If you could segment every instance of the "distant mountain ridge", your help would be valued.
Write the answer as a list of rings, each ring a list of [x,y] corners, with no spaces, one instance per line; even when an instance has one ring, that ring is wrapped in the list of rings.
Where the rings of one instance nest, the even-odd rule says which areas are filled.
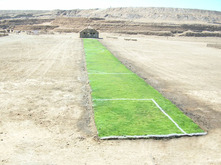
[[[118,8],[96,9],[85,9],[63,10],[55,10],[49,11],[43,10],[35,11],[37,10],[30,11],[32,10],[16,11],[10,10],[8,11],[4,10],[0,10],[0,19],[17,18],[42,18],[48,17],[52,18],[61,17],[75,17],[98,18],[107,19],[122,20],[126,20],[146,22],[171,22],[175,23],[175,22],[179,23],[180,22],[184,23],[188,22],[193,23],[204,23],[221,24],[221,12],[217,11],[202,10],[194,9],[170,8],[160,8],[152,7],[144,8],[138,7],[136,8]]]
[[[211,23],[221,23],[221,12],[217,11],[199,10],[192,9],[170,8],[158,8],[150,7],[148,8],[117,8],[99,9],[73,10],[59,10],[57,11],[59,16],[76,17],[85,17],[89,18],[93,17],[97,18],[114,19],[128,20],[137,21],[161,22],[190,22]]]
[[[88,9],[62,10],[42,11],[38,10],[30,11],[32,10],[20,11],[0,11],[0,28],[7,32],[16,31],[22,31],[29,34],[34,31],[39,31],[39,33],[52,33],[56,32],[61,33],[76,33],[85,28],[90,26],[102,32],[128,34],[138,35],[136,34],[145,35],[172,36],[218,37],[221,37],[221,12],[217,11],[198,10],[190,9],[166,8],[155,8],[119,8],[97,9]]]

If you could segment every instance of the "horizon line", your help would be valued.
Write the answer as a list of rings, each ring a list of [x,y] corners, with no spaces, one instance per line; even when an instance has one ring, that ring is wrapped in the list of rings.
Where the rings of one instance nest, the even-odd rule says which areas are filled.
[[[104,8],[81,8],[65,9],[60,8],[56,9],[0,9],[0,11],[49,11],[64,10],[100,10],[119,8],[159,8],[174,9],[180,9],[191,10],[195,10],[210,11],[221,12],[221,10],[209,9],[192,8],[182,7],[184,8],[176,7],[108,7]]]

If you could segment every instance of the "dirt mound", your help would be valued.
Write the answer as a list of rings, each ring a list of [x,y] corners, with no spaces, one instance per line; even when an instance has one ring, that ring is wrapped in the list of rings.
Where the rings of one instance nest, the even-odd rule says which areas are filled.
[[[0,33],[0,37],[7,36],[8,36],[8,34],[4,34]]]
[[[0,28],[0,37],[7,36],[8,35],[5,30]]]
[[[44,23],[53,21],[55,19],[9,19],[7,20],[0,20],[0,28],[6,29],[13,28],[13,29],[18,26],[25,25],[29,25],[42,24]]]
[[[49,31],[54,29],[58,27],[59,26],[45,25],[21,25],[17,26],[14,30],[24,30],[22,31],[29,30],[40,30]]]
[[[181,35],[181,36],[196,37],[221,37],[221,33],[211,32],[186,32]]]
[[[221,49],[221,44],[207,44],[207,47],[211,47],[219,49]]]

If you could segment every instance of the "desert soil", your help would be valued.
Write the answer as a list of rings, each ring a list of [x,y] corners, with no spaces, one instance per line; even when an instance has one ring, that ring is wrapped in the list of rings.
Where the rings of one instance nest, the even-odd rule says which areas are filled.
[[[186,164],[221,164],[220,154],[221,150],[220,101],[221,77],[220,72],[221,50],[206,47],[206,41],[187,39],[175,39],[160,37],[137,37],[138,41],[125,41],[124,36],[120,36],[116,39],[106,38],[104,33],[103,43],[124,63],[175,103],[188,115],[194,119],[202,128],[208,131],[208,135],[197,137],[186,137],[170,139],[113,140],[107,141],[98,140],[96,136],[96,130],[93,120],[93,113],[91,108],[88,81],[85,66],[83,47],[82,43],[77,34],[44,35],[36,36],[16,34],[0,38],[0,164],[50,165],[77,164],[87,165],[94,164],[98,165],[111,164],[155,165]]]

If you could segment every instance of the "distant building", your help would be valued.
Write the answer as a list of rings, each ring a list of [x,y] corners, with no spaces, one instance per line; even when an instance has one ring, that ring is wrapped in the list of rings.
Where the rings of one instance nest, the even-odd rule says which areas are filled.
[[[99,38],[99,32],[96,30],[92,28],[87,28],[81,31],[80,32],[80,38]]]

